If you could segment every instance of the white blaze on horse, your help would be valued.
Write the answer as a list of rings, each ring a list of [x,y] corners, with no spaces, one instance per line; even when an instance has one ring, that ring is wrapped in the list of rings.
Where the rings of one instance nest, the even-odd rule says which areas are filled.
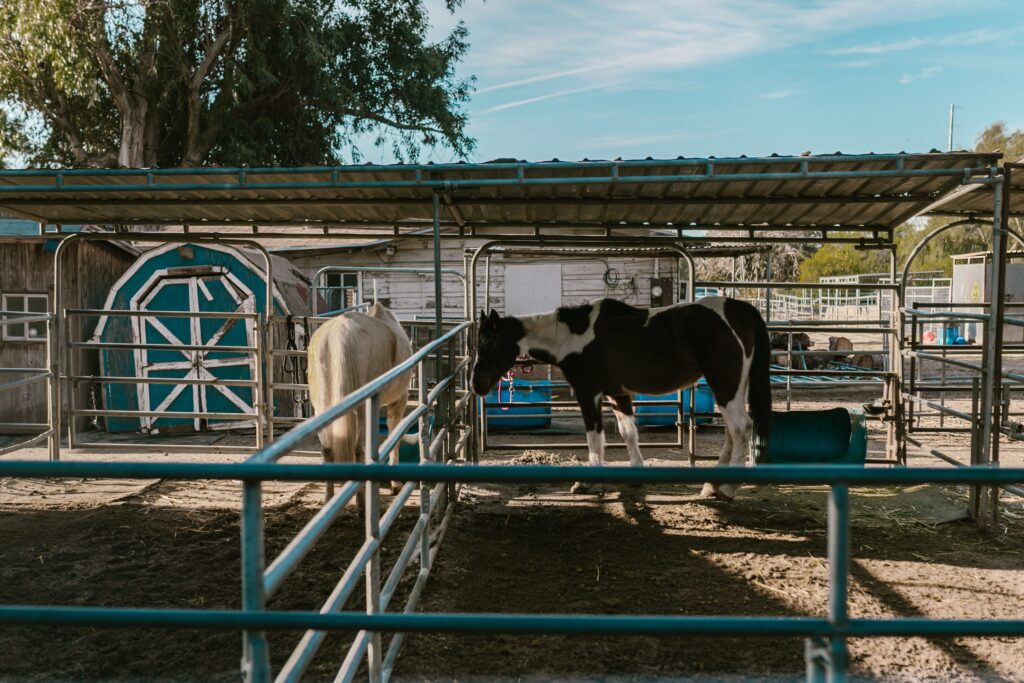
[[[647,310],[609,299],[540,314],[514,317],[482,312],[471,384],[475,394],[485,395],[512,366],[521,353],[561,368],[579,403],[587,433],[590,466],[604,465],[604,439],[600,405],[604,396],[609,398],[632,465],[643,466],[631,397],[635,393],[659,395],[694,385],[703,375],[721,408],[726,426],[725,445],[718,464],[744,464],[752,428],[766,441],[771,428],[770,341],[765,323],[757,309],[744,301],[723,297],[706,297],[694,303]],[[701,495],[732,498],[735,490],[729,485],[717,486],[706,483]],[[577,482],[572,491],[583,491],[583,486]]]
[[[356,311],[345,313],[323,324],[311,337],[308,347],[308,380],[310,400],[314,414],[319,414],[340,402],[350,393],[407,360],[413,353],[410,340],[395,316],[382,305],[374,304],[364,313]],[[365,408],[362,404],[318,432],[324,462],[355,462],[361,459],[364,444]],[[380,394],[380,406],[387,411],[388,432],[391,433],[404,416],[407,403],[410,373],[405,373],[384,387]],[[390,453],[391,464],[397,463],[398,447]],[[333,483],[328,483],[327,497],[333,496]]]

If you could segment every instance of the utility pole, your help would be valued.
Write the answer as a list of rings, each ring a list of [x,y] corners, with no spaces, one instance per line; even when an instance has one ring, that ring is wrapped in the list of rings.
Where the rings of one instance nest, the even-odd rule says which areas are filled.
[[[952,153],[953,149],[953,134],[954,126],[955,108],[955,104],[951,104],[949,111],[948,142],[947,151]]]

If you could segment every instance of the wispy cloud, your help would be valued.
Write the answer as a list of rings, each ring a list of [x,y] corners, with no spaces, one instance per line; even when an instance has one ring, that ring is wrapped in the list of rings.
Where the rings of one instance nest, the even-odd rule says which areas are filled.
[[[789,98],[802,92],[799,88],[789,88],[787,89],[782,89],[763,93],[759,95],[759,99],[772,100],[777,100]]]
[[[840,66],[848,68],[858,69],[867,68],[878,65],[882,61],[877,59],[864,59],[860,60],[853,60],[840,63]]]
[[[592,0],[586,3],[551,3],[544,0],[519,0],[513,3],[469,3],[460,14],[473,29],[473,47],[466,66],[479,76],[477,97],[507,89],[524,88],[547,82],[564,80],[578,86],[653,76],[811,43],[825,43],[846,32],[876,26],[892,26],[919,20],[924,13],[933,18],[962,8],[960,0],[908,0],[880,5],[876,0],[834,0],[797,3],[790,0],[649,0],[643,3],[623,3],[619,0]],[[896,49],[914,49],[931,39],[913,38],[897,43],[851,46],[832,53],[851,55],[878,55]],[[962,34],[967,43],[990,39],[994,31]],[[530,17],[530,32],[514,30],[525,17]]]
[[[829,50],[828,54],[840,56],[861,55],[879,55],[888,53],[904,51],[916,49],[929,44],[931,42],[920,38],[910,38],[905,40],[885,43],[863,44],[844,48]]]
[[[484,109],[478,112],[478,115],[488,114],[528,105],[552,99],[595,90],[609,86],[606,84],[592,86],[577,88],[555,92],[529,98],[507,102]]]
[[[900,78],[899,83],[904,85],[915,81],[929,79],[937,75],[942,71],[942,67],[936,66],[930,66],[924,68],[916,74],[912,74],[906,73]]]
[[[593,65],[588,67],[583,67],[554,72],[516,80],[499,83],[481,88],[476,90],[477,95],[500,90],[562,78],[583,74],[602,68],[603,65]]]
[[[909,37],[902,40],[880,43],[861,44],[826,51],[826,54],[839,56],[872,55],[876,56],[890,53],[914,50],[925,47],[943,47],[970,46],[988,43],[1000,43],[1005,42],[1021,31],[1018,27],[999,31],[988,29],[980,29],[967,32],[937,36],[917,37]]]

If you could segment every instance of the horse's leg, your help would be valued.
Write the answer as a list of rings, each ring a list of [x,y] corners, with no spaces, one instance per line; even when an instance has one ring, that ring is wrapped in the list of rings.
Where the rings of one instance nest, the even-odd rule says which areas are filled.
[[[321,448],[321,453],[324,464],[327,464],[333,462],[332,452],[330,448],[322,445]],[[328,480],[326,483],[325,502],[329,501],[334,496],[334,484],[333,480]]]
[[[393,402],[387,405],[387,417],[388,437],[394,434],[398,425],[404,417],[406,408],[408,391],[403,391],[400,397]],[[392,465],[397,465],[399,462],[399,452],[401,448],[403,435],[398,441],[390,453],[388,462]],[[402,482],[392,481],[390,484],[390,493],[397,494],[402,487]]]
[[[741,384],[741,391],[724,407],[723,412],[731,443],[731,455],[729,464],[733,466],[741,466],[745,464],[752,423],[746,405],[746,387]],[[735,496],[734,487],[730,484],[724,484],[719,487],[718,491],[721,496],[731,499]]]
[[[593,394],[577,392],[577,399],[580,406],[586,431],[588,448],[588,461],[590,466],[600,466],[604,464],[604,445],[603,422],[601,418],[601,408],[602,394],[598,393]],[[575,482],[571,488],[571,493],[584,493],[588,490],[588,486],[582,482]]]
[[[616,419],[619,433],[626,445],[627,450],[632,466],[644,466],[644,461],[639,446],[639,437],[631,397],[627,394],[609,397],[611,402]]]
[[[732,449],[732,442],[730,432],[726,427],[725,434],[725,439],[723,449],[718,461],[717,465],[724,465],[728,463],[731,457]],[[716,497],[718,490],[718,486],[711,483],[704,483],[701,493],[701,497],[712,498]]]
[[[358,463],[365,462],[365,436],[364,432],[365,416],[364,406],[360,405],[347,415],[338,420],[345,422],[346,430],[346,453],[350,459],[349,462]],[[357,510],[360,518],[365,519],[366,509],[365,494],[368,486],[378,486],[372,482],[363,482],[363,489],[355,495]]]

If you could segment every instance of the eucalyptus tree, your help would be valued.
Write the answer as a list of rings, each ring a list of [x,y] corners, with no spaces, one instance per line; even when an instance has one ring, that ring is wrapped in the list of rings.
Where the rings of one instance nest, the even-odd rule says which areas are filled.
[[[447,34],[432,38],[424,0],[0,0],[0,152],[19,155],[37,165],[145,167],[210,164],[318,164],[360,159],[359,143],[388,146],[398,159],[414,158],[423,147],[444,146],[462,155],[472,150],[464,107],[472,91],[473,78],[461,78],[455,70],[468,48],[466,25],[460,22]],[[463,0],[446,0],[447,11],[455,12]]]

